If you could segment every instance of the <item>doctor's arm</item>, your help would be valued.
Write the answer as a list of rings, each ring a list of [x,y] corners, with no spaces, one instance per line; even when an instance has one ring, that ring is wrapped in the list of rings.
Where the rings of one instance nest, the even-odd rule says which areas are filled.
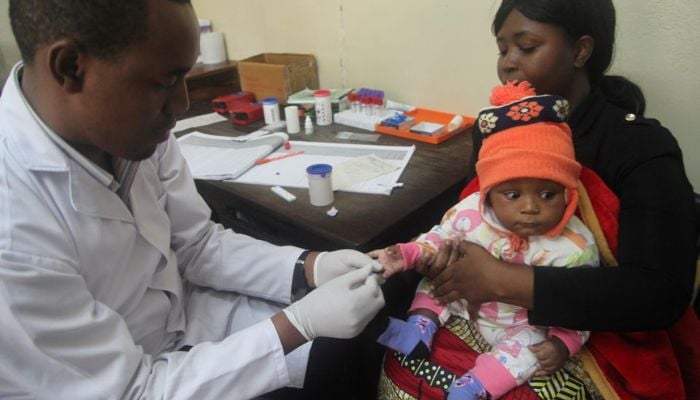
[[[371,264],[333,279],[308,294],[271,318],[273,324],[278,334],[285,354],[307,341],[319,337],[350,338],[359,334],[373,317],[384,305],[384,299],[379,285],[378,276],[373,273]]]
[[[278,246],[224,229],[210,220],[210,210],[197,191],[192,176],[180,151],[176,140],[172,138],[158,149],[158,175],[164,189],[165,209],[170,219],[172,247],[176,252],[181,272],[186,279],[196,284],[222,290],[234,291],[283,303],[288,303],[293,266],[302,252],[300,248],[293,246]],[[339,250],[328,252],[311,252],[306,255],[305,270],[308,284],[312,287],[319,286],[338,276],[372,263],[372,259],[363,253],[353,250]]]
[[[0,397],[13,393],[22,393],[37,398],[69,398],[73,399],[120,398],[131,399],[171,397],[207,399],[223,398],[234,392],[247,399],[289,384],[284,354],[306,341],[319,336],[346,338],[358,334],[384,303],[379,286],[369,266],[330,281],[272,318],[237,332],[221,341],[200,343],[188,352],[177,351],[149,354],[133,340],[131,330],[119,314],[94,298],[86,288],[84,278],[70,266],[58,260],[24,254],[0,252],[0,318],[3,322],[4,332],[0,337],[0,354],[4,355],[0,368]],[[139,332],[148,326],[131,327]]]

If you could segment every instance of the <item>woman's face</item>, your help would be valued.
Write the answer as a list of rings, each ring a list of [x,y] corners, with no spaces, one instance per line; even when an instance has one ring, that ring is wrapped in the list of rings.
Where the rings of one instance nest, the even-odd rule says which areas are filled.
[[[576,56],[575,47],[568,38],[564,30],[558,26],[537,22],[529,19],[514,8],[506,18],[501,28],[496,34],[496,39],[499,51],[497,67],[499,80],[503,83],[509,80],[527,80],[532,84],[538,93],[554,94],[569,98],[575,85],[576,71],[575,62]]]

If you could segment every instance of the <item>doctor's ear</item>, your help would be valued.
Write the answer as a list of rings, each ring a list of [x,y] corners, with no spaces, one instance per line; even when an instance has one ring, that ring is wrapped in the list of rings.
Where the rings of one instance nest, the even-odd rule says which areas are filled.
[[[74,93],[78,92],[82,89],[85,72],[86,53],[80,49],[75,42],[67,39],[63,39],[52,44],[48,49],[48,67],[51,75],[58,85],[62,87],[67,93]]]

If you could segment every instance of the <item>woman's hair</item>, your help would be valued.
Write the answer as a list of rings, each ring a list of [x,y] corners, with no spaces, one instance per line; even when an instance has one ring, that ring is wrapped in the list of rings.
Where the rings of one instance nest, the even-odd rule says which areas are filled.
[[[608,100],[626,110],[634,112],[640,115],[644,113],[645,101],[642,91],[636,84],[621,76],[610,76],[605,74],[611,64],[614,50],[615,30],[616,21],[615,10],[612,0],[503,0],[494,18],[492,28],[495,35],[499,32],[511,11],[516,10],[532,21],[554,25],[563,29],[572,43],[584,35],[590,35],[594,41],[594,49],[585,66],[588,78],[592,86],[599,87]]]
[[[133,42],[146,39],[148,31],[147,23],[148,17],[148,0],[10,0],[9,13],[12,29],[25,64],[31,64],[39,47],[63,38],[72,39],[88,53],[101,58],[109,58],[114,56]],[[191,0],[169,0],[187,5]]]

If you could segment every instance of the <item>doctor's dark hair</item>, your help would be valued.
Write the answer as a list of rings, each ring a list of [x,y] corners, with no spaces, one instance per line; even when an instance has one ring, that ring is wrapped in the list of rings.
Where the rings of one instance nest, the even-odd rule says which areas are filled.
[[[116,55],[133,43],[147,38],[148,30],[148,0],[10,0],[9,13],[12,29],[23,59],[26,64],[31,64],[39,47],[63,38],[73,39],[83,50],[94,56],[107,59]],[[182,4],[189,4],[191,0],[168,0]]]
[[[492,28],[494,35],[499,32],[511,11],[516,10],[531,20],[557,26],[565,32],[572,44],[583,35],[590,35],[594,41],[594,49],[585,66],[588,78],[593,87],[599,87],[607,99],[612,103],[628,111],[643,115],[645,108],[645,99],[640,87],[622,76],[605,75],[613,59],[615,37],[616,15],[612,0],[503,0],[494,18]]]

